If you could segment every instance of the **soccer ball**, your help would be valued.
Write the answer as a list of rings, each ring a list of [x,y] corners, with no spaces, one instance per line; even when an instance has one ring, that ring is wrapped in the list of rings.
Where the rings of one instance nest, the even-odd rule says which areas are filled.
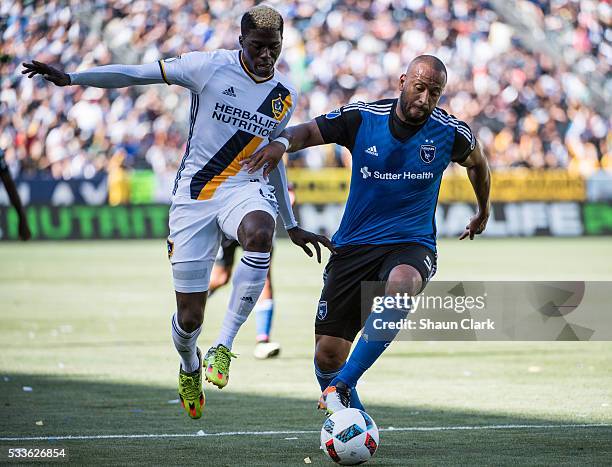
[[[333,414],[326,419],[321,430],[321,449],[335,462],[342,465],[356,465],[367,461],[373,456],[377,449],[379,442],[379,433],[376,424],[366,412],[353,408],[347,408]]]

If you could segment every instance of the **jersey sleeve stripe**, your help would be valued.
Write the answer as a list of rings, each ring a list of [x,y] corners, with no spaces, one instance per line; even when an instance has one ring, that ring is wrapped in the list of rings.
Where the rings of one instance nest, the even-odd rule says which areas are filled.
[[[454,117],[455,116],[445,114],[438,109],[436,109],[438,108],[434,109],[433,114],[434,115],[440,118],[442,122],[444,122],[461,126],[466,129],[469,133],[471,133],[471,129],[469,127],[465,122],[461,121]]]
[[[344,107],[359,106],[366,107],[376,109],[382,109],[391,108],[392,105],[391,104],[387,105],[373,105],[362,103],[355,103],[353,104],[349,104]]]
[[[389,109],[392,107],[392,103],[386,104],[369,104],[361,102],[358,102],[349,104],[343,107],[345,109],[357,106],[370,108],[380,110],[384,110]]]
[[[370,113],[377,115],[389,115],[390,113],[390,109],[386,111],[377,111],[370,109],[367,108],[355,107],[356,108],[344,109],[345,112],[356,111],[362,111]]]
[[[468,142],[472,143],[473,141],[473,135],[464,128],[452,122],[445,122],[432,114],[431,117],[435,120],[441,123],[446,126],[451,126],[455,128],[457,132],[461,134],[464,138],[465,137]]]
[[[385,104],[372,104],[361,102],[356,102],[354,103],[350,103],[345,106],[346,107],[355,106],[359,105],[360,106],[366,106],[374,108],[384,108],[391,107],[393,103]]]
[[[173,189],[173,195],[175,195],[178,188],[178,184],[181,177],[182,172],[184,169],[186,160],[189,155],[191,143],[192,138],[196,119],[199,108],[199,96],[195,94],[192,94],[191,106],[190,115],[190,127],[188,139],[186,146],[185,152],[182,158],[181,163],[177,172]]]
[[[159,60],[158,63],[159,65],[162,78],[166,84],[171,85],[167,78],[162,60]]]
[[[390,112],[392,107],[392,103],[381,105],[378,104],[374,105],[368,104],[361,102],[356,102],[342,107],[342,111],[345,112],[358,110],[368,112],[377,115],[388,115]]]
[[[390,113],[390,109],[386,111],[375,111],[370,109],[364,108],[363,108],[359,110],[377,115],[389,115]]]
[[[372,112],[389,113],[391,109],[382,110],[372,109],[364,107],[352,107],[350,108],[345,108],[344,107],[343,112],[355,111],[358,110],[362,110]]]
[[[469,128],[465,123],[458,120],[449,116],[445,116],[439,112],[435,109],[431,116],[435,120],[447,126],[453,126],[457,131],[459,133],[466,138],[468,142],[472,143],[474,140],[473,134]]]

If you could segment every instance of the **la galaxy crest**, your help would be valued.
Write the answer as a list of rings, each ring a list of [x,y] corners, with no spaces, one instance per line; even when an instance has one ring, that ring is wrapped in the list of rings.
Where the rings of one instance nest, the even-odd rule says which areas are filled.
[[[425,144],[420,145],[420,157],[424,163],[430,163],[434,160],[435,156],[436,148],[433,144],[433,140],[425,140]]]
[[[279,96],[271,101],[272,105],[272,112],[275,118],[275,119],[279,120],[282,117],[284,108],[285,106],[282,99],[281,95],[279,93]]]

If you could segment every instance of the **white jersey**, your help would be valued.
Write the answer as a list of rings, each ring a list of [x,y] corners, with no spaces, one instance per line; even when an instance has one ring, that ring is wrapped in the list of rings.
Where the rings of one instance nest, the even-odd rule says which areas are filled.
[[[295,88],[284,75],[276,71],[271,78],[263,80],[256,77],[246,68],[239,50],[219,50],[212,52],[191,52],[180,56],[158,61],[164,82],[185,87],[191,91],[191,108],[189,134],[185,152],[177,173],[173,190],[173,200],[207,200],[212,198],[219,186],[228,187],[236,183],[243,183],[255,178],[263,178],[262,170],[251,175],[238,163],[279,135],[291,118],[297,99]]]

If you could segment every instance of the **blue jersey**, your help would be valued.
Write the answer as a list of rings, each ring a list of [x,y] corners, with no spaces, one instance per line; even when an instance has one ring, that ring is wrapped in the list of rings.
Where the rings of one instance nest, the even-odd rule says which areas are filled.
[[[396,100],[385,100],[370,104],[360,103],[350,104],[316,119],[324,140],[345,145],[352,153],[352,172],[350,190],[341,224],[332,239],[334,246],[385,244],[412,242],[421,244],[435,251],[436,247],[435,211],[443,172],[450,162],[464,160],[475,147],[475,140],[468,126],[437,107],[423,125],[416,127],[407,125],[395,115]]]

